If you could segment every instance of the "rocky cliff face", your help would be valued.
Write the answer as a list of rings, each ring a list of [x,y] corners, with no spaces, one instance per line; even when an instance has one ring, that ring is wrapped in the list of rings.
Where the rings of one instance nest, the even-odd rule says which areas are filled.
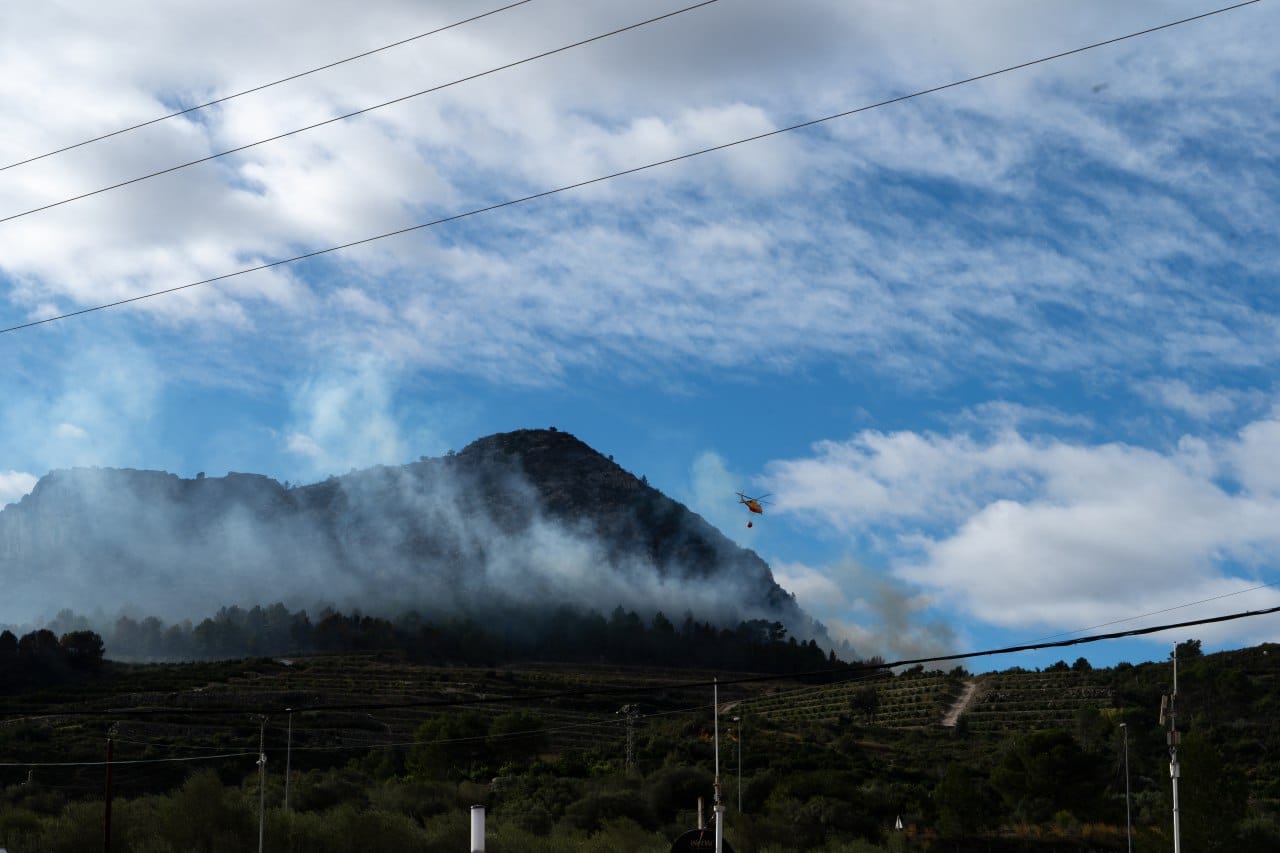
[[[186,480],[165,472],[118,469],[77,469],[50,473],[20,502],[0,511],[0,623],[39,618],[65,607],[112,616],[123,606],[171,618],[204,616],[223,605],[282,602],[310,608],[322,602],[374,612],[483,610],[487,604],[578,604],[608,611],[615,607],[680,614],[686,611],[727,622],[741,618],[779,619],[800,637],[811,635],[812,625],[757,554],[739,548],[696,514],[652,488],[571,435],[553,430],[525,430],[482,438],[455,454],[395,467],[377,467],[293,489],[254,473]]]

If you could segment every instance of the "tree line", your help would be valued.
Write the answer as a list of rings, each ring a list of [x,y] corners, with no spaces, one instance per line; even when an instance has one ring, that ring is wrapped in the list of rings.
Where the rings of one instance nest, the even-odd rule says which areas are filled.
[[[101,669],[104,655],[104,645],[100,635],[86,629],[70,631],[59,636],[49,629],[39,629],[19,637],[10,630],[0,631],[0,692],[9,692],[35,687],[46,687],[81,679]]]
[[[605,663],[791,673],[845,669],[852,665],[819,647],[815,640],[798,641],[781,622],[762,619],[742,620],[730,628],[685,614],[678,625],[660,611],[647,618],[619,606],[607,617],[598,611],[567,605],[554,608],[508,608],[433,619],[411,610],[393,618],[322,608],[316,617],[278,602],[267,606],[227,607],[198,622],[167,623],[156,617],[121,616],[102,631],[108,656],[118,660],[199,660],[396,650],[415,662],[443,665],[489,665],[538,660],[577,663]],[[89,619],[64,609],[51,627],[73,632],[89,630]]]

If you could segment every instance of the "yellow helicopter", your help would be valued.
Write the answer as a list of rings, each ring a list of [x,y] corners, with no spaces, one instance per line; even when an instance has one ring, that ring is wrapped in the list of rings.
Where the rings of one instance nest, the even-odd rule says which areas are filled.
[[[747,508],[750,513],[763,515],[764,510],[763,508],[768,502],[764,500],[772,495],[767,494],[756,497],[751,497],[740,492],[736,492],[739,498],[739,502]],[[748,519],[747,526],[749,528],[753,527],[753,521]]]

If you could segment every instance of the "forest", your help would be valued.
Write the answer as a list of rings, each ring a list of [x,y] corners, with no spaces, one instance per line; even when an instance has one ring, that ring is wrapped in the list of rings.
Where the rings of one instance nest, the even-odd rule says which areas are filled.
[[[190,621],[168,624],[156,617],[121,616],[101,631],[113,658],[123,660],[216,660],[233,658],[398,649],[419,663],[485,665],[539,660],[717,668],[731,671],[800,672],[848,666],[832,652],[824,652],[814,640],[796,641],[781,622],[761,619],[742,620],[734,627],[720,627],[685,613],[678,626],[660,611],[647,619],[617,606],[608,617],[591,609],[567,605],[557,607],[495,608],[444,619],[428,619],[413,610],[391,618],[322,608],[314,621],[304,609],[294,612],[278,603],[265,607],[226,607],[193,625]],[[91,631],[91,620],[64,609],[46,630],[72,635]]]

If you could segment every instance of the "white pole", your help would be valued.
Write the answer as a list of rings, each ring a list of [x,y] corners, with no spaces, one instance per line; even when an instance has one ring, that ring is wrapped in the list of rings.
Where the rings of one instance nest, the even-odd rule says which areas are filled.
[[[471,824],[471,842],[470,847],[471,853],[485,853],[485,807],[481,805],[473,805],[470,810]]]

